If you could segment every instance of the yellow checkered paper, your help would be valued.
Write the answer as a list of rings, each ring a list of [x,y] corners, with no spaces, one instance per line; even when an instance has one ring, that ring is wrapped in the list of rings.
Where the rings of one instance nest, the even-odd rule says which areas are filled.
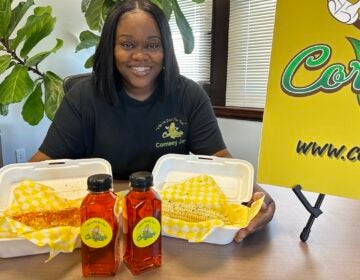
[[[54,189],[50,187],[28,180],[20,182],[14,189],[13,192],[14,197],[10,205],[0,217],[0,238],[5,238],[22,237],[35,244],[40,247],[49,246],[50,250],[50,255],[47,261],[48,261],[55,257],[59,252],[72,252],[76,246],[78,236],[80,231],[79,227],[63,226],[37,230],[10,218],[14,214],[34,211],[53,210],[59,210],[73,207],[78,208],[80,207],[82,199],[67,199],[58,195]]]
[[[77,199],[73,200],[67,199],[61,196],[52,188],[30,180],[25,180],[21,182],[14,188],[13,193],[14,196],[12,201],[6,212],[9,215],[15,213],[19,213],[29,211],[59,210],[69,208],[76,207],[80,207],[82,199]]]
[[[162,226],[163,232],[167,235],[180,238],[185,239],[191,242],[202,242],[217,228],[225,228],[229,226],[240,229],[246,227],[257,214],[260,210],[264,197],[254,201],[250,207],[241,204],[229,203],[225,195],[212,177],[204,174],[191,178],[179,183],[169,184],[165,184],[163,189],[160,193],[163,205],[162,222]],[[194,216],[199,216],[199,211],[203,217],[199,221],[195,221]],[[169,209],[174,205],[181,205],[181,208]],[[206,219],[207,212],[209,218]]]

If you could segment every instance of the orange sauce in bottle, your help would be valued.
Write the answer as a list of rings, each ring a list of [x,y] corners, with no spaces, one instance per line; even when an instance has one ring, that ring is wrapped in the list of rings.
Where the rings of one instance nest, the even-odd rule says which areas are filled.
[[[132,273],[136,275],[148,270],[161,266],[161,201],[157,193],[152,189],[153,181],[153,177],[150,172],[134,172],[130,177],[130,191],[123,199],[123,211],[124,253],[123,261]]]
[[[119,217],[116,216],[115,209],[117,195],[112,192],[112,179],[111,175],[105,174],[96,174],[88,178],[88,188],[89,192],[82,202],[81,207],[81,244],[82,266],[83,276],[104,276],[115,275],[118,269],[120,256],[119,245]]]

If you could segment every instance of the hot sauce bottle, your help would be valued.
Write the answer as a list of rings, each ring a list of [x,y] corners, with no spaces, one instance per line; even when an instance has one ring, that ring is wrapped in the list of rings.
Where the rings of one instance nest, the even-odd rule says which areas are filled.
[[[112,192],[112,179],[111,175],[105,174],[96,174],[88,178],[87,183],[89,192],[82,202],[81,207],[81,244],[82,268],[83,276],[107,276],[116,274],[119,264],[120,251],[119,250],[119,218],[116,214],[115,209],[117,195]]]
[[[130,177],[130,190],[127,195],[123,198],[123,209],[124,255],[124,262],[132,273],[136,275],[144,271],[152,269],[161,266],[161,201],[158,195],[153,189],[153,175],[149,172],[140,171],[133,173]]]

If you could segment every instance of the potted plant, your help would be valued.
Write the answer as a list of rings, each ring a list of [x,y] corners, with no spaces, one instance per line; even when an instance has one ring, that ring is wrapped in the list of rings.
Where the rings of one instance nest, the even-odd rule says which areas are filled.
[[[0,114],[4,116],[8,115],[8,108],[10,104],[17,103],[25,100],[21,113],[24,120],[31,125],[35,125],[39,123],[45,114],[51,121],[63,97],[62,79],[54,73],[50,71],[41,72],[38,67],[41,62],[62,47],[63,43],[62,39],[57,39],[52,49],[33,54],[32,50],[41,40],[50,35],[54,28],[56,20],[52,15],[52,9],[50,6],[42,7],[36,6],[31,14],[27,16],[25,24],[19,28],[18,25],[25,15],[34,4],[34,0],[28,0],[25,2],[20,2],[16,7],[12,7],[12,0],[0,0],[0,74],[8,73],[0,84]],[[14,31],[18,27],[16,35]]]

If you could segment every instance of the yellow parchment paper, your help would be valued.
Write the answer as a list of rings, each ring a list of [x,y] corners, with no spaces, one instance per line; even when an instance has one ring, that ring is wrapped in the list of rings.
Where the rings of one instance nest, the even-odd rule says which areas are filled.
[[[11,218],[12,214],[29,211],[52,210],[59,210],[74,207],[79,207],[83,198],[75,199],[67,199],[61,196],[52,188],[29,180],[26,180],[19,183],[13,191],[14,197],[10,205],[0,217],[0,238],[7,238],[22,237],[40,247],[49,246],[50,250],[50,255],[47,261],[49,261],[61,252],[72,252],[76,246],[80,228],[79,227],[65,226],[55,227],[39,230],[34,229]]]
[[[223,221],[216,219],[209,220],[201,222],[187,222],[180,219],[176,219],[162,215],[162,231],[168,235],[180,238],[185,239],[191,242],[202,242],[217,228],[223,228],[227,226],[231,226],[240,229],[246,227],[257,214],[260,211],[264,196],[253,202],[250,207],[241,204],[229,203],[225,195],[212,177],[207,175],[202,175],[188,179],[182,182],[165,186],[160,195],[162,200],[170,200],[175,202],[194,203],[212,210],[224,213],[230,217],[231,224],[226,226]]]

